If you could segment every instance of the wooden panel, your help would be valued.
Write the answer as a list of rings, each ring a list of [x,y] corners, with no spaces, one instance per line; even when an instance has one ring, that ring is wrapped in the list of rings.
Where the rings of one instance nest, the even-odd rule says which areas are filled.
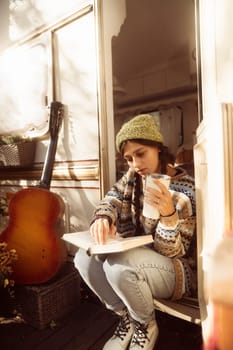
[[[88,161],[70,162],[55,162],[53,170],[53,180],[73,180],[77,181],[88,180],[99,180],[99,164],[98,160],[86,160]],[[0,173],[0,180],[15,180],[19,179],[32,180],[38,180],[40,179],[43,167],[43,164],[38,163],[31,168],[15,167],[2,167]]]
[[[178,301],[165,300],[159,299],[154,300],[154,305],[157,310],[164,312],[168,314],[179,318],[196,324],[200,324],[201,323],[200,312],[198,302],[198,300],[193,298],[185,298]]]
[[[225,197],[224,205],[225,215],[225,230],[230,230],[233,226],[233,184],[232,180],[233,176],[233,104],[223,104],[222,108],[223,114],[223,131],[224,139],[223,137],[224,145],[224,183],[225,191],[224,189]]]

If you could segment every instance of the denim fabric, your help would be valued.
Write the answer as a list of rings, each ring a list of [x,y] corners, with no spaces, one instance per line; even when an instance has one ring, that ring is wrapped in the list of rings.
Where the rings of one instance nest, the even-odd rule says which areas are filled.
[[[159,254],[150,248],[144,247],[139,247],[122,253],[118,253],[102,256],[88,256],[84,250],[80,249],[77,253],[74,260],[75,265],[84,281],[106,306],[109,310],[117,311],[122,309],[126,306],[132,318],[145,324],[154,318],[154,313],[153,298],[170,298],[173,293],[175,285],[175,273],[172,261],[171,259]]]

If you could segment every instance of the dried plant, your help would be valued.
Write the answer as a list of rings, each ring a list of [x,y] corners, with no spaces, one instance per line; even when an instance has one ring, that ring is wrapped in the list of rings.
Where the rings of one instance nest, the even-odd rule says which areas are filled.
[[[13,262],[17,259],[16,249],[8,249],[7,247],[7,243],[5,242],[1,242],[0,245],[0,288],[7,288],[11,296],[13,293],[14,281],[11,277],[13,272],[12,266]]]

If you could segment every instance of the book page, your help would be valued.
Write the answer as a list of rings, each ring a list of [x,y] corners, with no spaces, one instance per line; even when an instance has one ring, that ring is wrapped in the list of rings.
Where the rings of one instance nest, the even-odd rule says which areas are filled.
[[[99,254],[119,252],[130,249],[140,246],[152,243],[153,239],[152,235],[146,235],[130,237],[125,238],[121,237],[111,238],[104,244],[98,244],[94,242],[89,231],[85,231],[81,232],[68,233],[64,234],[62,238],[66,241],[80,248],[82,248],[89,252],[89,254]]]

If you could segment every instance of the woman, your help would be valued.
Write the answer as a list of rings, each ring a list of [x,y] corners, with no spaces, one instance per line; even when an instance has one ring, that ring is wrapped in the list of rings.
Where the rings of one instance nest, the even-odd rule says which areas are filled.
[[[194,288],[194,275],[191,270],[195,268],[191,250],[195,237],[195,200],[193,179],[184,171],[169,164],[170,158],[163,144],[163,138],[156,124],[154,117],[150,115],[139,115],[123,125],[116,137],[116,147],[128,164],[129,168],[125,175],[114,185],[96,209],[90,229],[93,238],[96,242],[104,244],[109,235],[114,236],[116,232],[123,237],[136,235],[153,234],[154,242],[152,246],[140,247],[121,253],[90,257],[80,248],[75,258],[75,265],[85,282],[106,306],[120,316],[120,321],[113,335],[104,346],[104,350],[134,349],[153,350],[159,333],[154,311],[153,298],[178,299],[185,295],[190,295]],[[159,180],[154,180],[159,187],[160,191],[150,188],[143,194],[143,188],[145,177],[152,173],[160,173],[172,175],[169,190]],[[155,220],[142,216],[144,194],[149,203],[159,210],[161,216]]]

